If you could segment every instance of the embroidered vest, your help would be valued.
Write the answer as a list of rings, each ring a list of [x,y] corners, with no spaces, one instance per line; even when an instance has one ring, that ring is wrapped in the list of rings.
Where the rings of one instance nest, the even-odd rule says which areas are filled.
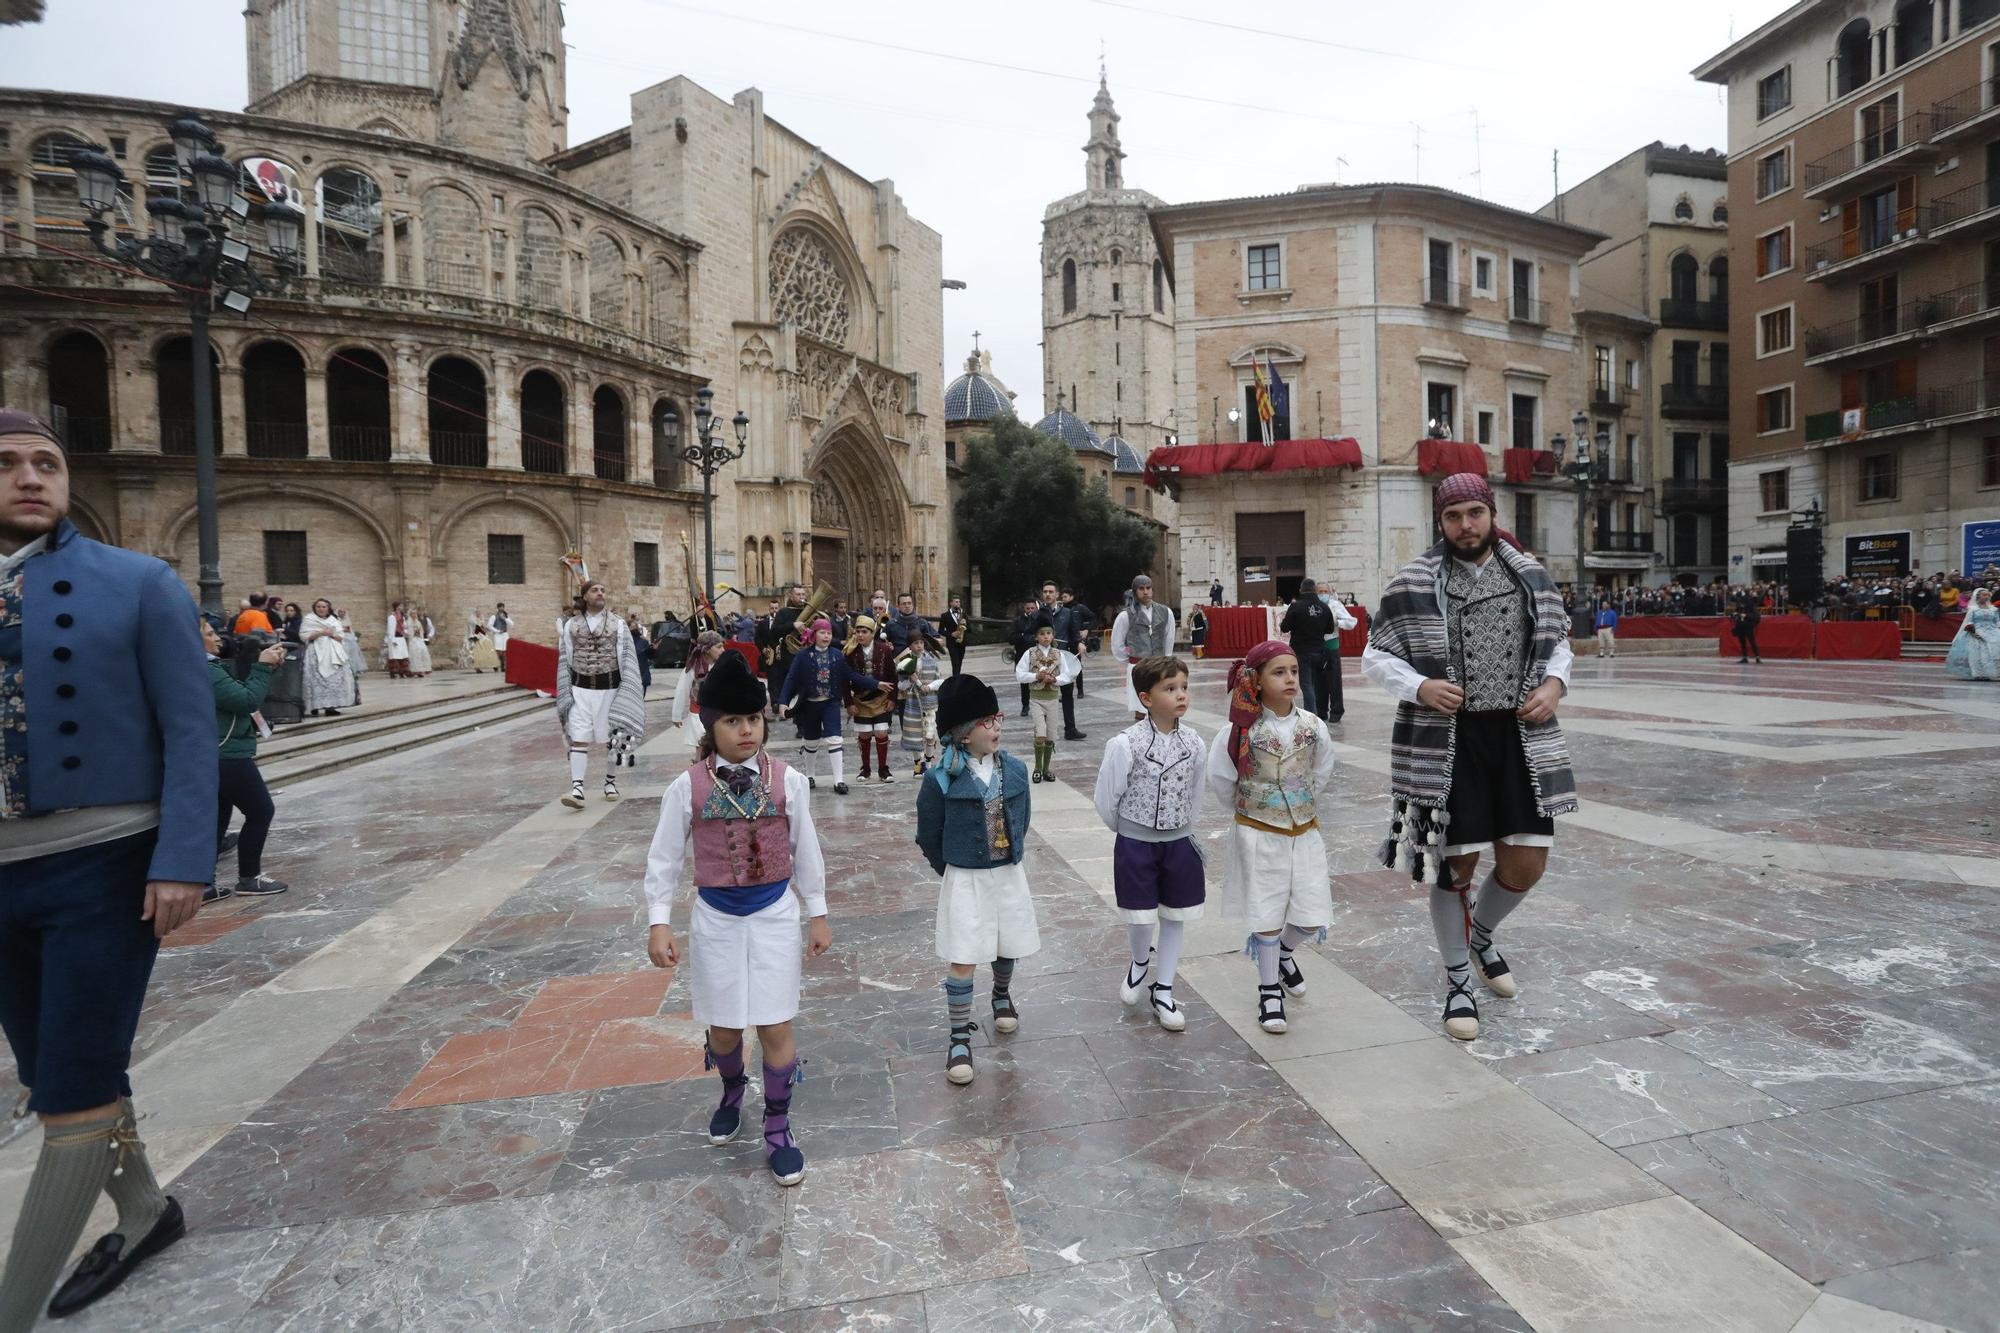
[[[608,675],[619,670],[618,637],[618,621],[607,614],[602,631],[591,631],[588,615],[579,615],[570,621],[571,652],[569,665],[572,674],[588,676]]]
[[[697,887],[753,887],[789,879],[793,871],[784,791],[786,766],[766,756],[759,756],[759,774],[748,793],[737,797],[716,775],[713,758],[691,768],[692,844],[694,856],[694,879]]]
[[[1145,828],[1164,831],[1188,828],[1193,823],[1198,797],[1192,782],[1199,743],[1185,726],[1168,735],[1160,734],[1148,719],[1131,726],[1122,738],[1133,754],[1124,791],[1117,806],[1120,820]]]
[[[1133,660],[1170,655],[1172,646],[1167,637],[1167,615],[1162,608],[1156,605],[1150,610],[1150,619],[1141,619],[1146,610],[1135,603],[1127,616],[1126,646]]]
[[[1267,717],[1260,717],[1250,732],[1251,771],[1237,781],[1235,814],[1282,831],[1303,828],[1315,822],[1313,771],[1318,734],[1302,716],[1296,724],[1290,744],[1285,743]]]
[[[857,719],[866,720],[886,718],[894,710],[895,701],[893,653],[888,643],[878,638],[865,649],[858,646],[847,654],[846,660],[850,671],[869,676],[888,687],[875,690],[851,689],[852,712]]]
[[[1029,649],[1029,662],[1031,669],[1037,672],[1047,670],[1060,677],[1062,664],[1061,650],[1056,648],[1044,649],[1036,646]],[[1056,685],[1044,685],[1037,681],[1030,684],[1031,697],[1045,700],[1058,698],[1060,690]]]

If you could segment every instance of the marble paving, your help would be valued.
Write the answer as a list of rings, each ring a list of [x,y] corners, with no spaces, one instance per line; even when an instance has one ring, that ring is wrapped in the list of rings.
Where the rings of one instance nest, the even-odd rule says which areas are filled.
[[[212,906],[163,950],[136,1045],[134,1081],[155,1163],[189,1213],[190,1237],[70,1327],[95,1329],[896,1330],[2000,1330],[2000,909],[2000,691],[1943,677],[1936,666],[1583,659],[1565,706],[1586,810],[1562,825],[1550,875],[1502,934],[1523,995],[1486,1004],[1479,1042],[1444,1040],[1428,919],[1405,874],[1381,870],[1390,707],[1348,664],[1340,772],[1321,806],[1337,912],[1327,941],[1300,954],[1309,985],[1282,1037],[1259,1031],[1239,926],[1211,918],[1192,927],[1180,986],[1189,1030],[1168,1035],[1115,998],[1124,931],[1109,910],[1110,840],[1088,807],[1101,745],[1123,723],[1108,668],[1093,658],[1079,715],[1091,738],[1058,750],[1055,784],[1038,788],[1030,856],[1045,947],[1016,973],[1021,1031],[978,1036],[978,1081],[957,1089],[942,1079],[943,1007],[931,937],[936,882],[911,845],[912,776],[814,798],[831,874],[833,952],[806,966],[795,1115],[812,1170],[796,1191],[770,1182],[755,1138],[714,1150],[703,1133],[715,1097],[681,976],[647,967],[639,881],[661,791],[685,755],[676,736],[656,736],[620,804],[563,811],[561,747],[551,719],[520,720],[282,791],[268,860],[291,894]],[[0,1240],[10,1231],[38,1135],[0,1144]],[[1221,721],[1222,663],[1199,664],[1194,722],[1207,737]],[[1027,753],[1027,724],[1008,709],[1009,746]]]

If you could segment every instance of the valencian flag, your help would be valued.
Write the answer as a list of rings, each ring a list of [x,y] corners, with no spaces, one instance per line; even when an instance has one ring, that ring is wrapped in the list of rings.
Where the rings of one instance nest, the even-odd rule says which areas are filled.
[[[1261,426],[1262,442],[1267,448],[1275,444],[1272,435],[1272,424],[1274,408],[1269,387],[1263,367],[1252,358],[1252,368],[1255,381],[1257,413]]]

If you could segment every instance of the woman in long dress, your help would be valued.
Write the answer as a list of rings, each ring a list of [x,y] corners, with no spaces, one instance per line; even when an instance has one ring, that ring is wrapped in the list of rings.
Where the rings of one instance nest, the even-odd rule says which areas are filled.
[[[431,674],[433,667],[432,657],[429,647],[429,641],[434,635],[434,628],[427,614],[417,611],[410,614],[408,628],[409,671],[412,676],[423,677]]]
[[[2000,680],[2000,609],[1995,608],[1991,591],[1983,586],[1973,593],[1971,604],[1947,654],[1945,668],[1948,674],[1962,679],[1979,680]]]
[[[725,641],[716,630],[704,630],[696,638],[691,647],[686,667],[679,674],[671,715],[673,723],[680,726],[689,749],[696,749],[704,732],[695,703],[700,684],[715,661],[719,659],[725,647]]]
[[[500,670],[500,662],[491,640],[488,638],[485,626],[476,624],[472,630],[468,659],[476,673],[492,670],[496,672]]]
[[[313,602],[311,612],[301,618],[299,633],[304,648],[303,679],[304,702],[309,714],[337,715],[340,708],[352,706],[355,701],[355,684],[347,648],[346,633],[328,600],[323,598]]]
[[[937,692],[940,688],[946,650],[942,642],[927,633],[912,636],[911,644],[895,659],[900,686],[898,706],[900,749],[913,763],[913,775],[921,776],[939,756],[939,739],[936,724]]]
[[[360,679],[367,669],[366,660],[358,635],[347,612],[342,608],[335,608],[335,617],[342,626],[348,659],[354,678],[354,702],[357,707],[361,704]]]

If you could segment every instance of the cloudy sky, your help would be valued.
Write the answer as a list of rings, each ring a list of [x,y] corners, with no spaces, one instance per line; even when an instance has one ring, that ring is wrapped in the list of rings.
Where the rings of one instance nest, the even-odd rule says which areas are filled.
[[[914,214],[943,233],[947,275],[967,282],[966,291],[945,293],[945,375],[955,374],[977,328],[1029,419],[1040,413],[1039,222],[1046,203],[1082,187],[1086,119],[1102,52],[1118,107],[1129,182],[1172,202],[1282,191],[1306,182],[1418,180],[1533,209],[1550,197],[1552,153],[1567,186],[1650,140],[1725,147],[1720,91],[1686,76],[1692,66],[1787,7],[1787,0],[1679,0],[1671,5],[1548,0],[1511,8],[1473,0],[1269,2],[1249,8],[1183,0],[1010,0],[945,6],[932,0],[706,0],[570,0],[566,7],[572,142],[627,124],[630,91],[685,73],[724,98],[753,84],[765,91],[769,113],[869,178],[891,177]],[[0,29],[0,84],[142,96],[199,106],[241,107],[246,87],[241,0],[51,0],[42,25]]]

